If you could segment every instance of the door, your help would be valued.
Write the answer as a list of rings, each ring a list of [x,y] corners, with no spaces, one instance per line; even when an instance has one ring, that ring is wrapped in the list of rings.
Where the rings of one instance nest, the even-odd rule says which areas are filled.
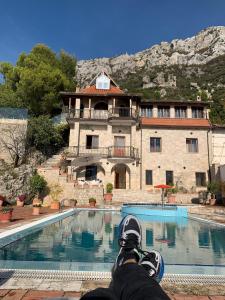
[[[126,167],[121,165],[120,165],[116,167],[115,172],[115,180],[114,185],[116,189],[126,189]]]
[[[120,157],[124,157],[125,155],[125,137],[117,136],[115,136],[114,139],[114,156]]]

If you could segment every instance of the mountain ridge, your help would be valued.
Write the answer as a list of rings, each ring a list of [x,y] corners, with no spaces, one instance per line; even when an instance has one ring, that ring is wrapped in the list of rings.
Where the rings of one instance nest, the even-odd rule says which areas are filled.
[[[89,84],[91,80],[95,77],[98,72],[104,70],[112,76],[123,87],[127,88],[125,81],[127,77],[131,77],[135,74],[142,77],[141,78],[138,88],[173,88],[177,88],[177,74],[173,73],[167,75],[167,80],[164,79],[165,73],[163,69],[170,69],[179,66],[185,66],[187,69],[199,67],[199,73],[203,72],[200,69],[205,65],[216,59],[225,55],[225,26],[212,26],[202,30],[194,36],[183,39],[174,39],[170,42],[162,42],[151,47],[131,55],[125,54],[110,58],[99,58],[88,60],[81,60],[77,62],[77,82],[82,87]],[[154,79],[151,73],[157,72],[155,71],[160,70]]]

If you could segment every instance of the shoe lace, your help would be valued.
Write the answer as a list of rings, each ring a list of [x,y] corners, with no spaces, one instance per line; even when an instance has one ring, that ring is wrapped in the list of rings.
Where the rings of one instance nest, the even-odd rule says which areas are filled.
[[[119,242],[119,246],[124,248],[131,249],[135,248],[139,251],[138,247],[137,246],[137,240],[136,240],[133,238],[125,239],[127,238],[120,238],[118,242]]]

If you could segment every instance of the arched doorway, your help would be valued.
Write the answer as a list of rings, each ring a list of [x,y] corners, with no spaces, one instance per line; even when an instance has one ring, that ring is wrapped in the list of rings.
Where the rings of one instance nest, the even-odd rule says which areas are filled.
[[[130,178],[130,171],[128,167],[124,164],[116,164],[112,169],[111,173],[114,173],[114,188],[117,189],[126,189],[130,187],[130,182],[129,184]]]
[[[101,101],[101,102],[96,103],[94,107],[94,110],[108,110],[108,104],[105,102]]]
[[[93,114],[94,118],[99,119],[107,119],[108,115],[108,105],[107,103],[102,101],[103,102],[98,102],[96,105],[95,103],[94,110]]]

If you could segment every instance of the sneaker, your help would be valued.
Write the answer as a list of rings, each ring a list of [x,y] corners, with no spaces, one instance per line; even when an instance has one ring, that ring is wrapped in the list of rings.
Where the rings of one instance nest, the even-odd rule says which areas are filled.
[[[120,248],[120,250],[113,268],[113,272],[115,271],[117,267],[122,265],[126,260],[131,259],[135,259],[138,263],[140,259],[139,250],[141,246],[141,227],[139,222],[137,218],[132,215],[126,215],[128,216],[124,217],[120,223],[119,228],[119,236],[118,241]]]
[[[161,255],[158,251],[154,251],[154,250],[150,252],[144,251],[143,250],[144,257],[141,259],[140,264],[148,273],[150,277],[157,281],[159,283],[161,280],[163,276],[164,272],[164,263],[163,259]]]

